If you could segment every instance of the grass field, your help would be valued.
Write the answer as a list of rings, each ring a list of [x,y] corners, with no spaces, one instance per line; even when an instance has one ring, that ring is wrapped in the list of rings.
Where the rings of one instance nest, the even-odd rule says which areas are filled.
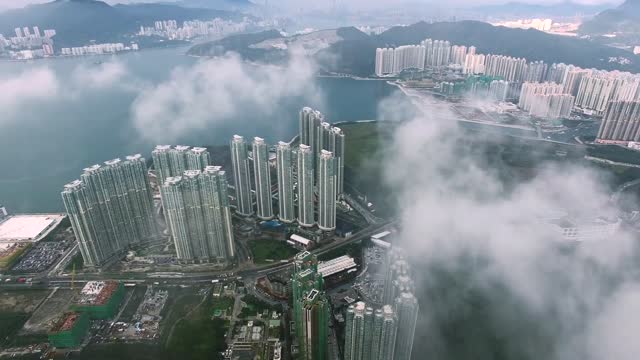
[[[217,310],[224,312],[232,310],[235,300],[233,297],[229,297],[221,296],[223,297],[213,298],[211,306],[212,312],[214,312]]]
[[[267,260],[278,261],[290,258],[295,255],[298,251],[290,246],[285,241],[271,240],[253,240],[248,243],[252,254],[254,263],[261,264],[271,262]]]
[[[273,306],[263,301],[252,295],[245,295],[242,300],[247,306],[243,308],[241,312],[237,317],[244,318],[249,317],[261,313],[265,310],[274,311],[281,311],[280,306]]]
[[[346,146],[345,166],[355,169],[360,168],[362,164],[366,162],[367,158],[373,154],[377,153],[381,145],[380,130],[377,123],[351,123],[347,124],[343,124],[339,127],[345,132]]]
[[[167,320],[174,320],[172,329],[166,328],[167,334],[162,337],[166,339],[163,358],[170,359],[222,359],[220,353],[226,349],[225,336],[228,325],[223,319],[211,319],[216,306],[228,306],[228,301],[214,301],[208,292],[204,297],[198,294],[186,295],[177,299],[173,309]]]

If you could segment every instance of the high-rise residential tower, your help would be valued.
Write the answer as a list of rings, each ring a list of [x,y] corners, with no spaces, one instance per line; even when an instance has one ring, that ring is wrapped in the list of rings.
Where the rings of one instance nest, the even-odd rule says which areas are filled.
[[[319,127],[324,120],[324,117],[321,112],[312,109],[308,107],[306,107],[301,110],[299,120],[300,133],[299,135],[300,139],[300,144],[308,145],[314,152],[317,152],[316,147],[317,128]]]
[[[297,185],[298,207],[298,223],[302,226],[307,227],[311,227],[315,225],[314,200],[314,182],[313,153],[311,147],[301,143],[297,152]]]
[[[397,332],[397,321],[394,310],[391,305],[384,305],[382,309],[376,311],[374,319],[373,332],[374,330],[371,351],[371,359],[380,360],[394,359],[394,355]]]
[[[153,214],[152,194],[148,180],[145,161],[140,154],[127,157],[125,162],[118,159],[107,161],[104,166],[95,165],[85,169],[80,179],[66,185],[61,195],[79,245],[85,264],[91,267],[99,267],[126,249],[129,245],[153,238],[157,233],[157,227]]]
[[[243,137],[238,135],[234,135],[231,141],[231,153],[236,196],[236,210],[238,214],[245,216],[249,216],[253,214],[253,202],[251,190],[250,179],[249,161],[247,147]]]
[[[395,313],[390,305],[386,305],[381,309],[374,311],[363,302],[359,302],[349,306],[346,316],[344,355],[344,360],[380,360],[393,359],[395,341],[397,329],[396,322]]]
[[[327,360],[327,343],[329,310],[327,298],[323,291],[324,287],[323,276],[317,272],[318,262],[316,256],[307,251],[296,254],[294,261],[294,271],[291,281],[293,312],[297,338],[300,350],[301,358],[307,360]]]
[[[152,152],[152,157],[158,180],[160,187],[168,177],[181,176],[185,170],[201,170],[210,165],[210,155],[206,148],[198,147],[192,147],[179,145],[172,148],[170,145],[158,145]]]
[[[630,141],[640,141],[640,101],[612,101],[608,103],[597,137],[597,141],[603,143],[622,143]]]
[[[276,151],[277,172],[278,190],[278,195],[279,213],[278,217],[282,222],[291,223],[295,221],[296,217],[294,203],[294,187],[293,164],[293,152],[289,144],[284,142],[279,142]]]
[[[404,292],[397,297],[395,303],[395,310],[397,314],[398,322],[398,328],[395,345],[394,360],[410,360],[412,351],[415,332],[419,309],[419,305],[417,299],[412,293]]]
[[[343,190],[344,165],[345,147],[345,136],[343,132],[340,128],[331,126],[329,123],[324,122],[317,130],[317,135],[318,151],[316,151],[316,156],[320,157],[322,150],[326,150],[332,152],[334,156],[336,165],[335,164],[336,184],[336,194],[338,195],[342,194]]]
[[[271,192],[271,177],[269,165],[269,155],[267,145],[263,138],[255,137],[252,145],[253,159],[253,163],[255,182],[256,195],[257,213],[258,218],[265,220],[273,219],[273,208]]]
[[[326,295],[321,291],[317,289],[312,289],[306,295],[302,301],[302,335],[300,339],[301,359],[308,360],[327,360],[328,344],[328,340],[329,305]]]
[[[174,240],[178,259],[185,262],[198,262],[227,261],[235,255],[235,250],[230,208],[228,203],[227,184],[224,171],[218,166],[207,166],[204,171],[196,170],[186,170],[182,176],[168,178],[163,186],[163,205],[165,209],[169,229]]]
[[[336,162],[332,152],[326,150],[322,150],[320,156],[318,170],[318,225],[321,230],[327,231],[334,230],[336,226]]]

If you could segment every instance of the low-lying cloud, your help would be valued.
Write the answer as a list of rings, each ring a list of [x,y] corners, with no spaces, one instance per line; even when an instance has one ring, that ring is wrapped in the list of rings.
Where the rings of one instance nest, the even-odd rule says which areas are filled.
[[[262,64],[258,66],[244,62],[238,55],[230,53],[222,57],[202,61],[189,68],[180,67],[173,71],[169,80],[147,89],[141,93],[132,105],[132,121],[143,138],[156,141],[167,141],[169,136],[173,139],[242,118],[246,119],[247,124],[258,123],[278,109],[279,105],[289,97],[303,97],[307,100],[316,102],[322,97],[315,85],[313,79],[316,69],[315,64],[308,58],[297,52],[293,52],[287,64],[280,66]]]
[[[455,307],[469,300],[464,298],[470,289],[481,294],[494,310],[495,334],[485,334],[486,339],[498,338],[494,345],[486,343],[481,346],[500,348],[489,357],[478,352],[475,359],[490,359],[502,352],[504,359],[632,359],[639,353],[637,343],[628,337],[640,328],[632,319],[640,317],[639,289],[633,277],[637,235],[623,229],[608,238],[576,245],[561,239],[549,220],[559,213],[566,213],[575,218],[593,220],[598,216],[617,218],[619,210],[609,202],[610,192],[606,175],[575,162],[549,162],[541,160],[533,174],[513,183],[499,172],[504,166],[499,157],[487,156],[487,149],[479,139],[487,134],[465,132],[457,123],[447,104],[433,103],[423,114],[398,124],[384,166],[387,183],[396,191],[400,212],[400,243],[415,256],[417,281],[422,289],[443,289],[461,287],[461,297],[447,303],[438,298],[443,294],[425,293],[422,298],[422,327],[416,340],[418,353],[430,358],[445,359],[453,358],[453,345],[441,339],[451,336],[450,318],[473,318],[470,312],[484,312],[473,304]],[[381,111],[387,118],[408,112],[394,101],[386,101]],[[433,273],[433,268],[452,274],[463,272],[472,274],[465,280],[447,282]],[[502,303],[515,303],[523,311],[506,321],[507,307],[501,311]],[[531,325],[535,329],[544,329],[542,335],[532,333],[518,334]],[[505,289],[506,296],[497,294],[496,286]],[[486,324],[475,323],[469,325],[484,329]],[[462,339],[461,343],[472,343],[473,339]],[[440,353],[424,353],[439,348]]]
[[[77,88],[81,88],[86,87],[96,89],[103,89],[112,87],[118,85],[127,85],[126,78],[129,72],[126,66],[121,62],[115,59],[110,61],[101,63],[96,66],[81,65],[74,69],[72,76],[72,80]]]
[[[21,106],[26,106],[34,101],[51,99],[59,95],[60,83],[55,73],[46,67],[40,67],[38,68],[30,69],[12,76],[0,77],[0,108],[5,114],[4,118],[7,118],[16,113]]]

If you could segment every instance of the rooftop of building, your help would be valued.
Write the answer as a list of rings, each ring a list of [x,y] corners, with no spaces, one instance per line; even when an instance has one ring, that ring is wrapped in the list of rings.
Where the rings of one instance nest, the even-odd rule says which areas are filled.
[[[75,180],[65,185],[64,188],[66,190],[76,190],[77,188],[82,186],[82,181],[81,181],[78,179]]]
[[[207,152],[207,149],[203,147],[193,147],[191,150],[191,152],[198,154],[201,154]]]
[[[119,164],[120,162],[121,164],[121,160],[120,158],[116,158],[111,160],[105,161],[105,164],[109,166],[114,166]]]
[[[77,304],[84,305],[102,305],[108,302],[114,292],[118,289],[119,285],[118,281],[88,281],[81,291],[80,298]]]
[[[89,173],[98,171],[101,167],[99,164],[96,164],[89,167],[83,169],[83,171]]]
[[[341,272],[347,270],[357,267],[354,258],[344,255],[337,258],[327,261],[318,263],[318,271],[323,277],[327,277]]]
[[[49,331],[53,333],[66,331],[71,330],[78,320],[80,318],[81,314],[74,312],[70,312],[64,314],[58,321],[54,323],[53,327]]]
[[[154,150],[154,152],[157,151],[167,151],[171,149],[171,145],[157,145]]]
[[[12,215],[8,217],[0,223],[0,241],[23,241],[28,240],[37,241],[51,229],[55,225],[61,221],[65,216],[61,214],[24,214],[22,215]]]
[[[136,154],[132,155],[126,156],[126,160],[130,161],[134,161],[143,159],[141,154]]]
[[[182,145],[177,145],[176,147],[175,145],[175,150],[180,151],[186,151],[190,149],[190,146]]]

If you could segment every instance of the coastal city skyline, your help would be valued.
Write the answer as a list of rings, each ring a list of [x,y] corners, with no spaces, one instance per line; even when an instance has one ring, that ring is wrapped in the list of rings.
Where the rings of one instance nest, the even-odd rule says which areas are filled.
[[[346,0],[301,5],[283,0],[145,1],[53,0],[0,11],[0,223],[1,357],[27,359],[404,360],[430,358],[488,360],[567,360],[634,359],[640,349],[626,338],[636,316],[640,212],[640,56],[640,1],[506,3],[498,1],[437,3]]]

